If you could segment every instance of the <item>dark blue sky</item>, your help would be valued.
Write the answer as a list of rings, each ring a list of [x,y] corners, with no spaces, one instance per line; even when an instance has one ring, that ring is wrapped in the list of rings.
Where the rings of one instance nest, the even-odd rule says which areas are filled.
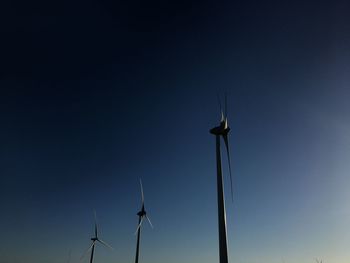
[[[214,262],[218,261],[214,140],[208,131],[220,120],[216,94],[227,92],[235,195],[234,203],[227,202],[229,243],[231,262],[243,263],[268,262],[312,262],[315,257],[325,258],[325,262],[348,263],[350,256],[348,251],[350,212],[349,202],[350,110],[349,102],[350,66],[350,5],[345,1],[270,1],[191,2],[187,1],[135,1],[128,3],[113,1],[12,1],[0,3],[1,56],[0,69],[0,202],[1,206],[0,231],[5,241],[0,249],[0,262],[66,262],[71,249],[71,262],[76,262],[89,244],[93,229],[93,209],[96,209],[101,228],[101,237],[118,250],[110,252],[101,247],[97,247],[96,262],[130,262],[134,260],[135,236],[140,197],[138,180],[142,177],[146,198],[146,207],[155,226],[154,231],[145,225],[141,251],[141,262]]]

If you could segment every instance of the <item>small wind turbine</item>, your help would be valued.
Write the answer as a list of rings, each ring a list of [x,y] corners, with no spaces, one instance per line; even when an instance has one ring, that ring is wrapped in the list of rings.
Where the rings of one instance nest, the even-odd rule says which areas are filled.
[[[231,171],[230,156],[228,134],[230,130],[228,125],[227,116],[227,98],[225,95],[225,114],[221,111],[221,120],[219,125],[211,129],[210,133],[216,136],[216,155],[217,177],[217,190],[218,212],[219,241],[219,253],[220,263],[228,263],[227,233],[226,226],[226,213],[225,206],[223,180],[221,158],[221,154],[220,137],[222,137],[227,151],[229,169],[231,189],[231,196],[233,201],[232,178]],[[221,109],[221,102],[220,107]]]
[[[87,252],[91,250],[90,263],[93,263],[94,252],[96,243],[98,242],[109,248],[113,250],[113,247],[112,247],[108,244],[102,240],[98,237],[98,228],[96,216],[96,211],[94,211],[95,225],[94,233],[94,237],[91,238],[92,242],[91,246],[88,249],[83,255],[81,258],[81,259],[85,256]]]
[[[71,249],[69,249],[68,258],[67,263],[70,263],[71,257]]]
[[[147,219],[151,227],[153,228],[153,226],[145,210],[144,201],[144,195],[142,183],[141,179],[140,178],[141,196],[141,209],[137,214],[139,217],[138,225],[136,230],[135,235],[137,232],[137,241],[136,250],[135,263],[138,263],[139,255],[139,245],[140,241],[141,229],[142,223],[145,217]]]

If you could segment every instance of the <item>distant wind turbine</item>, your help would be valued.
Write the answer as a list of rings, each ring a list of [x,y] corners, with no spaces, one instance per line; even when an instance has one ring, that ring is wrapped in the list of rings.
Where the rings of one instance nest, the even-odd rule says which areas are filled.
[[[153,228],[151,221],[147,215],[144,204],[144,195],[142,183],[142,182],[140,178],[141,196],[141,209],[137,214],[139,217],[138,225],[136,230],[135,235],[137,232],[137,241],[136,250],[135,263],[138,263],[139,255],[139,247],[141,231],[141,228],[144,218],[146,218],[152,228]]]
[[[231,164],[229,146],[228,134],[230,130],[228,126],[227,115],[227,97],[225,94],[225,113],[221,110],[221,120],[219,125],[211,129],[210,133],[216,136],[216,155],[217,177],[217,190],[218,212],[219,241],[219,253],[220,263],[228,263],[227,233],[226,226],[226,218],[225,201],[222,170],[221,155],[220,137],[222,137],[225,145],[228,159],[231,189],[231,197],[233,201],[232,177],[231,170]],[[220,107],[221,109],[221,102]]]
[[[98,228],[96,215],[96,211],[94,211],[95,225],[94,233],[94,237],[91,238],[92,242],[92,244],[91,245],[83,255],[81,258],[82,259],[91,249],[90,263],[93,263],[94,253],[96,243],[98,242],[109,248],[113,250],[113,247],[112,247],[108,244],[102,240],[98,237]]]
[[[70,263],[71,257],[71,249],[69,249],[68,258],[67,263]]]

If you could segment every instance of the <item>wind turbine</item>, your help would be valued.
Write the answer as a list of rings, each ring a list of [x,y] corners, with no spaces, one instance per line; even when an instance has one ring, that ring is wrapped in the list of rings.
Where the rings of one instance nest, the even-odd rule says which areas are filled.
[[[221,154],[220,137],[222,137],[227,151],[229,169],[231,189],[231,196],[233,200],[232,181],[229,145],[228,134],[230,130],[227,119],[227,99],[225,95],[225,114],[221,111],[221,120],[219,125],[211,129],[210,133],[216,136],[216,155],[217,177],[217,190],[218,212],[218,217],[219,239],[219,253],[220,263],[228,263],[227,233],[226,226],[226,219],[225,200],[223,183],[223,179],[221,159]]]
[[[71,257],[71,249],[69,249],[68,258],[67,263],[70,263]]]
[[[87,252],[91,250],[90,263],[93,263],[94,252],[96,243],[98,242],[109,248],[113,250],[113,247],[112,247],[108,244],[102,240],[98,237],[98,228],[96,216],[96,211],[94,211],[95,224],[94,235],[91,239],[92,240],[92,244],[91,245],[88,249],[83,255],[81,258],[81,259],[85,256]]]
[[[141,196],[141,209],[137,214],[139,217],[138,225],[136,230],[135,235],[137,232],[137,241],[136,250],[135,263],[138,263],[139,255],[139,247],[141,231],[142,221],[143,223],[144,218],[146,218],[152,228],[153,228],[153,226],[145,210],[144,201],[144,195],[142,183],[141,179],[140,178]]]

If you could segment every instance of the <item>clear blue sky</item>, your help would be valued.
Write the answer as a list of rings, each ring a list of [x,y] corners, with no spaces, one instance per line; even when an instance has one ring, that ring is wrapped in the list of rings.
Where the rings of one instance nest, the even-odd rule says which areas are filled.
[[[110,251],[101,246],[97,247],[95,262],[134,262],[137,214],[140,204],[139,177],[143,180],[147,209],[155,229],[143,225],[140,263],[205,263],[218,262],[218,243],[216,207],[215,142],[208,130],[218,123],[220,116],[215,93],[227,91],[234,187],[234,203],[227,198],[227,218],[230,262],[245,263],[306,263],[320,257],[327,263],[349,263],[350,227],[350,106],[349,102],[350,38],[349,4],[345,1],[262,3],[257,1],[221,3],[204,2],[199,5],[191,2],[163,3],[137,1],[132,4],[104,2],[26,2],[1,3],[1,31],[4,37],[1,66],[0,127],[0,230],[2,238],[0,263],[49,263],[67,262],[71,250],[71,262],[77,262],[89,245],[93,230],[93,209],[96,209],[102,238],[117,249]],[[225,191],[229,194],[227,166],[224,162],[226,186]]]

